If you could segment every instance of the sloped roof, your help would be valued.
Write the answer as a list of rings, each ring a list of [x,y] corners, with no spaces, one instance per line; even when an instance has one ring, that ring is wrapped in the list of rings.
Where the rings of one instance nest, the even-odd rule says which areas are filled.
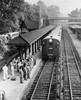
[[[52,29],[55,28],[51,25],[48,26],[44,28],[39,29],[29,32],[29,34],[24,33],[26,34],[20,34],[21,37],[30,44],[31,44],[35,41],[40,38],[47,33]]]
[[[24,25],[27,29],[38,29],[39,27],[39,23],[36,21],[26,20],[28,21],[22,21],[21,25],[20,26],[21,29]]]
[[[30,44],[22,38],[19,36],[13,39],[8,43],[6,44],[9,45],[21,45],[26,46],[30,46]]]
[[[81,29],[77,29],[78,34],[81,34]]]
[[[70,25],[71,28],[76,29],[81,29],[81,26],[79,25]]]

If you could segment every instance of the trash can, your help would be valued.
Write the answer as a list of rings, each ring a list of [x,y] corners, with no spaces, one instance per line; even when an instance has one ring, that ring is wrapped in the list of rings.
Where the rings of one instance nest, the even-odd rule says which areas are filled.
[[[5,92],[2,90],[0,90],[0,100],[7,100]]]

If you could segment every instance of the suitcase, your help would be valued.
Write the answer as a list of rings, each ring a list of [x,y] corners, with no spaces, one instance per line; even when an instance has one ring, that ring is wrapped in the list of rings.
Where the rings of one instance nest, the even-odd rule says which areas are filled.
[[[14,76],[12,76],[11,79],[12,81],[16,81],[16,77]]]

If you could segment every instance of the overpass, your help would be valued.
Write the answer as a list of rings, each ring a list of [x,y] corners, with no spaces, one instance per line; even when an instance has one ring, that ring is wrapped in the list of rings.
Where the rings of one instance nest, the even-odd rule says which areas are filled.
[[[66,24],[74,24],[77,23],[75,24],[80,24],[81,26],[81,17],[53,17],[55,18],[50,18],[49,21],[51,25]],[[70,22],[71,22],[72,23],[70,23]]]
[[[48,20],[81,20],[81,17],[53,17],[55,18],[51,18]]]

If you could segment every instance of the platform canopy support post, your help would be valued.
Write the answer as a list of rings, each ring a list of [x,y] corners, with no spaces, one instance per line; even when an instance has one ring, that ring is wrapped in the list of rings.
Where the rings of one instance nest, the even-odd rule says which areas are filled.
[[[35,54],[36,52],[36,40],[35,42]]]
[[[30,55],[32,55],[32,45],[31,43],[30,50]]]

